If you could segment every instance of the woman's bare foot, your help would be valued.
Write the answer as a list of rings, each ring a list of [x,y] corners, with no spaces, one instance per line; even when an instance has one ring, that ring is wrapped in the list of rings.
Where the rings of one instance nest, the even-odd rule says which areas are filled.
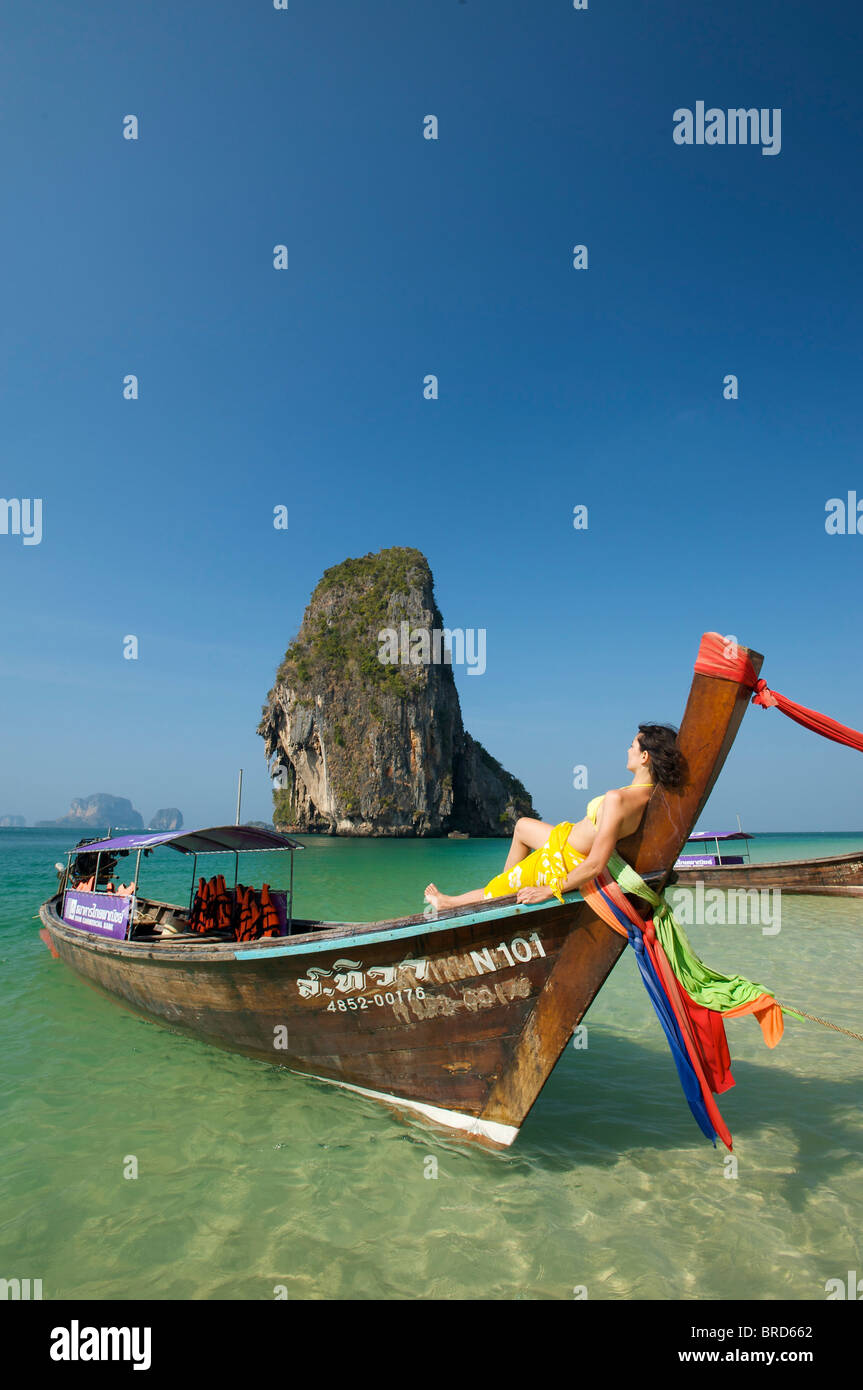
[[[452,906],[454,901],[450,896],[443,893],[431,882],[425,889],[424,900],[439,910]]]

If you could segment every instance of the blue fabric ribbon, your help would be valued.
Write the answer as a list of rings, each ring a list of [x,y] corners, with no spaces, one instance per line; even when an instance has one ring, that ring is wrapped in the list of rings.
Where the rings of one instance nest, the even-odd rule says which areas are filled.
[[[641,978],[667,1039],[686,1100],[695,1119],[704,1134],[716,1146],[717,1133],[705,1106],[700,1083],[692,1064],[674,1012],[664,987],[646,950],[642,934],[601,887],[601,895],[627,933],[630,944],[634,950]]]

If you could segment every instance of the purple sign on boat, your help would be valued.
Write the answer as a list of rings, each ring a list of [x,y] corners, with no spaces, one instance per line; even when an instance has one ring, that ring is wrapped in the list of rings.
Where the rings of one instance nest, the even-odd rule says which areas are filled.
[[[132,902],[132,898],[110,893],[96,893],[70,889],[66,894],[62,920],[73,928],[107,937],[125,939],[129,923]]]

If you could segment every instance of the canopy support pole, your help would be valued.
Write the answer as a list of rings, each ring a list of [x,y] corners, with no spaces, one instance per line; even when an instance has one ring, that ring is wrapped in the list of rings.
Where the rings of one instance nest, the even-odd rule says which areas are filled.
[[[287,934],[290,937],[292,930],[293,898],[293,880],[294,858],[294,851],[290,850],[290,880],[289,903]]]
[[[71,873],[71,863],[72,851],[67,851],[67,862],[66,871],[63,888],[63,897],[60,917],[65,918],[65,912],[66,896],[68,892]]]
[[[133,883],[133,891],[131,895],[130,913],[127,936],[128,940],[132,938],[137,907],[138,883],[139,884],[142,850],[139,848],[137,852],[136,859],[135,873]]]
[[[197,852],[193,856],[193,867],[189,906],[189,910],[190,924],[194,900],[197,858]]]

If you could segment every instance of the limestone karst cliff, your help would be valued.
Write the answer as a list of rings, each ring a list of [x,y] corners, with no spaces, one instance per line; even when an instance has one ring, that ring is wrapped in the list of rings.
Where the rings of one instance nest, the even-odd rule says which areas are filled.
[[[398,547],[346,561],[326,571],[314,591],[299,632],[286,653],[258,727],[279,788],[274,792],[275,824],[286,828],[349,835],[435,836],[457,831],[482,836],[509,835],[519,815],[537,815],[525,787],[464,730],[453,673],[440,635],[445,627],[434,597],[432,576],[427,560],[418,550]],[[381,662],[382,631],[396,635],[399,658]],[[460,655],[457,637],[452,644],[456,659]]]

